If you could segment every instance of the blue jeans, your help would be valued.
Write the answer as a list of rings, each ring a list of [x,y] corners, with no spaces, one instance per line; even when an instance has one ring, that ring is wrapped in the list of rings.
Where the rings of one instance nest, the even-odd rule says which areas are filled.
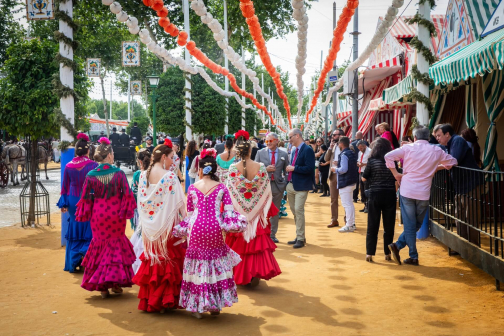
[[[418,200],[405,197],[401,195],[401,212],[404,226],[404,230],[395,244],[399,250],[407,246],[409,247],[409,256],[413,259],[418,259],[418,254],[416,246],[416,233],[421,227],[429,206],[429,200]]]

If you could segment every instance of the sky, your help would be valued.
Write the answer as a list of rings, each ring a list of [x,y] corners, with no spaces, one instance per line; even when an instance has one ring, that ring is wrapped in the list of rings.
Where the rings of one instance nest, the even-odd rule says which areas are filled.
[[[327,56],[333,31],[332,14],[334,0],[319,0],[310,2],[312,7],[307,12],[309,19],[307,41],[307,57],[306,72],[303,77],[305,88],[308,88],[310,79],[321,67],[321,51],[323,55],[323,60]],[[359,51],[363,51],[373,36],[380,16],[384,16],[393,0],[360,0],[358,13],[359,17]],[[296,70],[294,61],[297,54],[297,31],[279,39],[272,39],[266,43],[273,64],[290,73],[289,83],[296,87]],[[349,24],[337,58],[338,66],[348,59],[353,60],[352,46],[353,42],[350,32],[353,31],[353,19]],[[412,15],[416,14],[418,0],[404,0],[404,4],[399,10],[399,15]],[[430,12],[433,14],[446,14],[446,10],[449,0],[437,0],[437,7]],[[95,84],[89,95],[95,99],[101,99],[101,90],[96,79]],[[120,95],[113,85],[113,100],[127,101],[127,95]],[[341,13],[342,9],[346,2],[345,0],[336,0],[336,12],[337,18]],[[110,83],[113,78],[107,78],[105,86],[107,99],[110,99]],[[255,58],[256,64],[262,63],[257,53]],[[192,10],[189,15],[196,15]],[[20,20],[21,13],[16,17]],[[103,6],[100,10],[107,10]],[[259,2],[268,0],[255,0]],[[252,55],[246,55],[248,59]]]

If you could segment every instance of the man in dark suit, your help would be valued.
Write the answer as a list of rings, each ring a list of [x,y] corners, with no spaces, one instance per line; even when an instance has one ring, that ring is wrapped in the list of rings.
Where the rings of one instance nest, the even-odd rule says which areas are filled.
[[[124,127],[121,131],[120,140],[121,145],[124,147],[129,147],[130,137],[126,134],[126,130]]]
[[[218,143],[214,146],[214,147],[217,152],[217,155],[219,155],[224,152],[225,148],[225,140]]]
[[[134,126],[131,128],[130,133],[131,141],[132,139],[135,143],[135,145],[140,145],[142,141],[142,135],[141,131],[138,127],[138,123],[136,122],[134,122]]]
[[[301,248],[305,246],[306,239],[305,238],[305,204],[309,191],[313,190],[313,186],[315,183],[314,172],[315,174],[315,154],[311,147],[305,144],[302,137],[302,132],[296,128],[289,131],[289,141],[296,148],[291,151],[291,164],[286,168],[288,175],[288,183],[286,188],[290,207],[295,219],[296,229],[296,239],[287,243],[296,248]]]
[[[117,132],[117,128],[115,127],[113,127],[112,131],[113,133],[109,136],[109,140],[110,140],[113,147],[118,146],[120,146],[120,136]]]
[[[267,147],[258,151],[254,161],[261,162],[266,166],[271,182],[271,186],[273,199],[273,204],[280,210],[282,200],[287,183],[287,173],[286,169],[289,164],[289,158],[287,152],[279,150],[278,145],[279,141],[277,133],[269,133],[266,138]],[[275,243],[279,242],[276,236],[278,229],[279,213],[275,216],[270,218],[271,226],[271,238]]]

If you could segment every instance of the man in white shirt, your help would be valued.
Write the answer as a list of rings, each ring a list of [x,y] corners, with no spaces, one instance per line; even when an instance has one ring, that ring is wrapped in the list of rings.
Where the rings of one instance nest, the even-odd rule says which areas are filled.
[[[340,136],[344,136],[343,130],[337,129],[332,133],[331,146],[326,152],[325,157],[326,162],[331,162],[329,174],[330,189],[331,203],[331,223],[326,227],[330,228],[339,226],[338,217],[338,202],[339,192],[337,184],[337,177],[335,172],[338,162],[338,158],[341,152],[340,148],[338,147],[338,143]]]
[[[360,187],[361,198],[361,202],[366,206],[358,212],[368,213],[368,207],[367,198],[365,194],[366,183],[362,181],[362,175],[364,171],[371,153],[371,149],[367,146],[365,141],[360,140],[357,144],[358,151],[358,157],[357,164],[359,171],[359,182],[357,186],[358,191]]]

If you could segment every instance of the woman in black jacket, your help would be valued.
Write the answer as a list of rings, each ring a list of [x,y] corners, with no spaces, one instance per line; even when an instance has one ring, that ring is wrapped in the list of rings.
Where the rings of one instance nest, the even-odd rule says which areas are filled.
[[[379,138],[371,144],[372,150],[366,167],[362,176],[362,180],[367,181],[368,191],[368,224],[366,240],[366,248],[367,252],[366,261],[373,262],[372,257],[376,254],[377,241],[380,224],[380,217],[383,217],[383,223],[384,231],[383,235],[385,259],[391,260],[390,250],[387,246],[393,242],[395,226],[396,208],[396,196],[395,179],[392,173],[386,166],[384,156],[392,150],[390,141],[384,138]]]
[[[320,173],[320,181],[323,193],[320,197],[329,197],[330,195],[328,181],[327,183],[329,172],[330,166],[330,162],[326,162],[325,159],[325,155],[324,155],[327,150],[327,146],[326,145],[322,145],[321,144],[320,149],[321,154],[319,159],[319,167],[318,169]]]

